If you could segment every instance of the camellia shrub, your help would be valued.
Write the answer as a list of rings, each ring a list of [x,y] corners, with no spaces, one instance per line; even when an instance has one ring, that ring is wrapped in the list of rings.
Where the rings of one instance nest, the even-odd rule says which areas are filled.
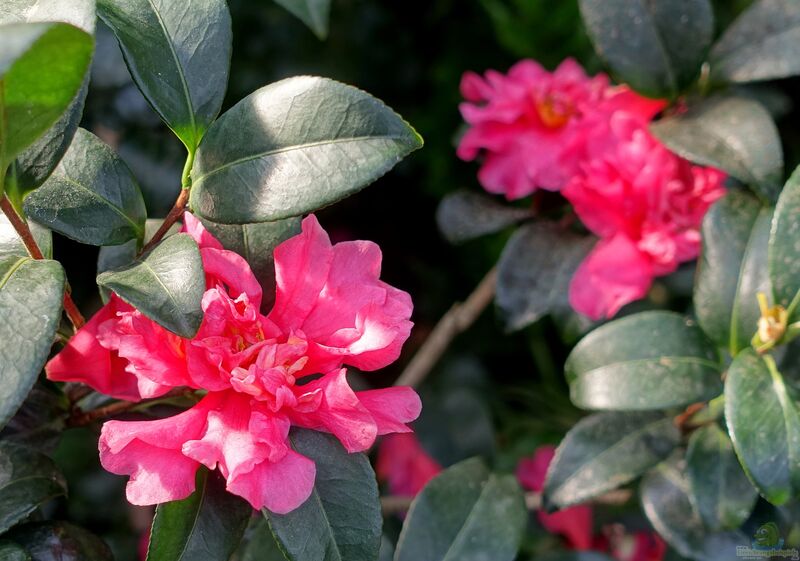
[[[423,145],[420,135],[394,111],[364,91],[329,79],[303,75],[263,86],[222,111],[232,56],[232,19],[224,0],[5,0],[0,12],[0,560],[112,560],[110,545],[70,517],[68,483],[54,457],[71,429],[95,429],[98,462],[113,480],[125,479],[125,501],[150,519],[138,552],[115,550],[121,556],[158,561],[489,561],[603,561],[719,560],[800,556],[800,423],[797,337],[800,323],[800,177],[785,179],[782,146],[775,119],[787,104],[781,93],[760,83],[799,75],[800,1],[757,0],[719,34],[709,0],[580,0],[580,10],[592,44],[611,72],[592,75],[570,57],[551,71],[526,58],[505,71],[465,72],[460,85],[464,126],[454,156],[477,168],[476,186],[444,197],[436,217],[444,237],[455,243],[513,229],[495,266],[466,301],[453,307],[417,347],[393,386],[370,374],[397,362],[412,331],[412,295],[382,279],[380,246],[328,234],[315,212],[358,192]],[[541,355],[543,324],[571,345],[563,367],[572,406],[591,412],[565,428],[525,400],[513,415],[544,429],[517,441],[495,428],[480,393],[485,376],[464,362],[438,380],[425,380],[457,334],[467,329],[494,299],[501,323],[492,334],[533,329],[532,353]],[[186,152],[178,196],[165,218],[150,217],[138,180],[108,141],[80,126],[91,80],[98,17],[115,37],[134,84]],[[85,320],[53,247],[53,233],[99,249],[95,284],[103,307]],[[323,40],[327,34],[329,1],[277,0]],[[670,301],[660,283],[691,283],[691,302]],[[123,498],[95,481],[90,493],[116,505]],[[552,379],[544,400],[557,394],[560,380]]]

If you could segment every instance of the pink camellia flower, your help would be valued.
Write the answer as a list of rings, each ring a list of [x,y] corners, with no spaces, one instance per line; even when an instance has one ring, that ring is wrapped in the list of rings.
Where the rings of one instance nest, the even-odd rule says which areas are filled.
[[[354,392],[347,383],[344,364],[371,371],[393,363],[410,332],[412,304],[408,294],[380,281],[381,250],[373,243],[361,241],[332,244],[313,215],[303,221],[302,232],[274,250],[277,290],[274,307],[266,317],[259,312],[263,293],[244,258],[227,250],[188,212],[183,229],[198,242],[208,283],[202,302],[204,318],[196,337],[187,341],[168,332],[114,296],[45,368],[51,380],[84,382],[109,395],[131,400],[162,395],[174,387],[187,387],[208,392],[195,406],[170,418],[137,422],[109,421],[103,426],[99,443],[101,464],[109,471],[130,476],[126,495],[132,504],[147,505],[185,498],[194,491],[196,470],[202,465],[222,472],[229,491],[244,498],[254,507],[285,514],[302,504],[310,495],[315,477],[315,463],[290,448],[287,435],[292,425],[333,433],[350,453],[368,449],[380,434],[411,431],[406,425],[420,415],[420,399],[410,387]]]
[[[613,114],[624,113],[644,124],[666,105],[663,100],[651,100],[640,96],[625,86],[610,86],[608,77],[601,73],[591,79],[574,59],[565,59],[552,74],[532,60],[523,60],[513,66],[506,75],[490,70],[483,77],[471,72],[464,74],[461,83],[461,92],[466,101],[459,106],[463,117],[470,127],[461,140],[456,154],[462,159],[472,160],[481,155],[483,162],[477,177],[487,191],[504,195],[510,200],[526,197],[538,188],[560,190],[575,172],[589,138],[602,137]]]
[[[680,263],[696,258],[701,246],[700,226],[707,209],[724,194],[725,174],[719,170],[694,165],[672,153],[650,134],[638,119],[620,113],[610,118],[610,134],[587,142],[587,155],[578,172],[562,191],[583,223],[602,239],[579,267],[570,284],[570,301],[573,308],[593,319],[613,316],[624,305],[646,295],[655,277],[674,272]]]
[[[390,492],[394,495],[408,497],[415,497],[431,479],[441,472],[442,468],[422,447],[417,437],[413,433],[390,434],[384,437],[379,445],[376,466],[376,473],[379,479],[387,482]]]
[[[548,532],[563,536],[567,544],[571,549],[580,550],[592,550],[593,538],[593,514],[591,508],[585,505],[578,505],[553,513],[548,513],[543,510],[537,511],[538,520]],[[516,476],[522,486],[530,491],[539,492],[543,490],[548,468],[555,454],[555,446],[540,446],[534,453],[533,457],[521,459],[516,470]]]

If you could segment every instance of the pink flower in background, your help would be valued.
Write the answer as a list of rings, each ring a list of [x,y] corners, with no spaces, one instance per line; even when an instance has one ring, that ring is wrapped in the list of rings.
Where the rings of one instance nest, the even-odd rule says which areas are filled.
[[[602,239],[579,267],[570,284],[570,301],[574,309],[594,319],[613,316],[624,305],[646,295],[654,278],[675,271],[680,263],[696,258],[700,249],[700,224],[710,205],[724,194],[724,173],[718,170],[694,165],[670,152],[643,127],[639,121],[624,114],[616,114],[611,120],[609,129],[612,134],[604,137],[602,142],[587,144],[587,155],[578,172],[562,191],[583,223]]]
[[[429,481],[443,469],[422,447],[417,437],[412,433],[386,435],[379,444],[376,466],[376,474],[380,480],[387,482],[389,490],[393,495],[412,497],[416,496]]]
[[[664,107],[665,101],[645,99],[624,86],[610,86],[608,78],[604,73],[590,78],[573,59],[566,59],[553,73],[548,72],[533,60],[524,60],[516,64],[505,75],[491,69],[483,77],[471,72],[464,74],[461,83],[461,92],[466,101],[459,106],[463,117],[470,127],[460,141],[457,152],[460,158],[470,161],[482,155],[482,164],[477,177],[487,191],[504,195],[510,200],[526,197],[538,188],[560,190],[575,172],[589,140],[602,141],[612,114],[624,113],[645,124]]]
[[[543,510],[537,511],[537,516],[540,523],[548,532],[563,536],[569,548],[577,550],[592,550],[593,538],[593,514],[591,508],[585,505],[579,505],[548,514]],[[537,449],[532,457],[520,460],[516,470],[516,476],[522,486],[529,491],[539,492],[543,490],[548,468],[555,454],[555,446],[542,446]]]
[[[623,526],[617,524],[605,527],[603,533],[595,535],[593,527],[593,511],[589,505],[578,505],[552,513],[547,513],[542,510],[537,511],[537,516],[542,526],[549,532],[563,537],[569,549],[609,553],[616,561],[662,561],[667,548],[662,539],[654,532],[643,531],[628,533]],[[555,447],[546,445],[536,449],[533,456],[520,460],[517,466],[516,475],[521,485],[527,490],[539,493],[543,490],[548,468],[555,455]]]
[[[170,418],[142,422],[109,421],[103,427],[99,443],[101,464],[109,471],[130,476],[126,494],[132,504],[147,505],[185,498],[194,491],[195,471],[202,465],[221,471],[229,491],[248,500],[252,506],[286,514],[303,503],[310,494],[315,476],[315,463],[288,447],[288,432],[292,425],[333,433],[350,453],[368,449],[381,434],[411,431],[406,425],[418,416],[422,404],[410,387],[354,392],[347,383],[344,364],[371,371],[393,363],[410,332],[412,304],[409,295],[379,280],[381,253],[376,244],[360,241],[332,244],[313,215],[303,221],[302,232],[275,249],[277,289],[275,305],[267,317],[259,313],[262,291],[245,260],[222,246],[192,215],[186,212],[184,229],[199,243],[208,285],[202,303],[204,318],[198,333],[191,341],[173,335],[114,297],[45,368],[51,380],[84,382],[109,395],[132,399],[162,395],[176,386],[208,391],[194,407]],[[322,375],[304,384],[306,375]]]

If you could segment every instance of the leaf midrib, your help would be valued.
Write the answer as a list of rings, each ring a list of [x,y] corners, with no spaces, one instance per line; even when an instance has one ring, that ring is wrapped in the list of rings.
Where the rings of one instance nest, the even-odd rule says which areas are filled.
[[[190,126],[191,124],[193,136],[197,134],[197,127],[194,108],[185,76],[183,67],[180,62],[163,19],[160,13],[152,0],[147,0],[158,22],[170,51],[172,57],[178,71],[177,73],[181,84],[189,112]],[[197,138],[192,138],[193,143],[196,147],[197,142]]]
[[[144,226],[140,226],[129,217],[121,208],[116,206],[108,199],[102,196],[81,183],[64,174],[65,175],[58,175],[56,178],[81,189],[87,193],[93,198],[103,203],[121,217],[132,226],[138,237],[144,236]]]
[[[283,153],[321,146],[343,143],[376,140],[390,140],[401,141],[408,137],[405,135],[370,135],[368,136],[362,136],[331,139],[288,146],[265,151],[231,161],[221,165],[213,169],[193,180],[193,187],[196,188],[203,180],[224,170],[247,162],[264,158]]]
[[[655,362],[656,363],[666,360],[679,363],[697,364],[711,368],[720,369],[720,363],[701,357],[674,356],[668,355],[660,355],[662,356],[626,360],[613,362],[595,367],[576,373],[575,379],[591,374],[597,371],[612,368],[617,368],[625,366]]]
[[[558,489],[563,489],[580,474],[581,474],[590,463],[595,462],[617,449],[623,444],[631,440],[635,439],[648,432],[659,425],[667,424],[670,420],[666,418],[660,418],[657,420],[647,424],[640,428],[628,433],[598,454],[593,455],[590,461],[582,462],[578,468],[574,470],[572,474],[565,479],[558,485]],[[554,494],[550,493],[551,497]]]
[[[477,508],[492,480],[492,475],[490,474],[484,483],[482,488],[468,515],[464,521],[456,535],[453,539],[444,556],[441,561],[449,561],[451,553],[455,551],[457,545],[461,545],[459,541],[463,536],[466,529],[470,527],[472,521],[478,510]]]

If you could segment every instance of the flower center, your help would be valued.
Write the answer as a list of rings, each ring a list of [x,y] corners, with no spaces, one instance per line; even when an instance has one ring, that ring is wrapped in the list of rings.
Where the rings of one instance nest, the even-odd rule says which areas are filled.
[[[553,129],[560,128],[567,124],[572,117],[577,113],[573,104],[550,94],[546,94],[543,98],[535,100],[534,104],[541,122],[547,127]]]

